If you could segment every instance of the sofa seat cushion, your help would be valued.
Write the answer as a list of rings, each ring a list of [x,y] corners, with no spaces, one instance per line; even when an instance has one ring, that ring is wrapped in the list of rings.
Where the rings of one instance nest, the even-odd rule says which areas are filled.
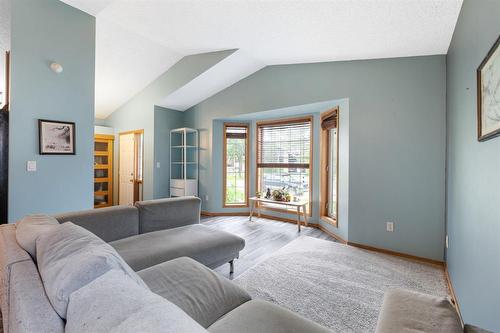
[[[277,305],[261,300],[251,300],[238,307],[221,318],[208,328],[208,331],[212,333],[225,333],[229,332],[248,333],[264,333],[268,332],[279,333],[301,333],[305,332],[312,333],[331,333],[330,330]]]
[[[147,286],[142,280],[123,260],[111,246],[87,230],[70,222],[66,222],[40,236],[36,242],[38,267],[46,293],[54,309],[62,319],[66,318],[66,314],[69,298],[72,292],[76,291],[110,270],[114,269],[123,271],[138,285],[147,290]]]
[[[208,332],[198,324],[178,307],[165,299],[140,286],[121,270],[111,270],[70,295],[65,333],[79,333],[90,332],[94,333],[115,332],[120,333],[131,332],[198,333]]]
[[[441,297],[437,297],[402,289],[392,289],[385,293],[382,307],[378,320],[376,332],[381,333],[387,333],[422,332],[431,333],[435,332],[448,333],[463,332],[461,322],[455,309],[448,299]]]
[[[216,230],[200,224],[195,224],[182,227],[152,232],[131,237],[116,241],[110,243],[129,265],[136,271],[150,267],[166,261],[185,256],[193,259],[211,268],[214,268],[222,264],[235,258],[240,250],[244,248],[245,243],[244,239],[232,234],[222,231]]]
[[[156,265],[138,272],[138,274],[153,292],[165,298],[179,307],[202,326],[206,328],[212,324],[218,319],[235,308],[252,299],[247,292],[210,269],[188,257],[183,257],[160,264]]]

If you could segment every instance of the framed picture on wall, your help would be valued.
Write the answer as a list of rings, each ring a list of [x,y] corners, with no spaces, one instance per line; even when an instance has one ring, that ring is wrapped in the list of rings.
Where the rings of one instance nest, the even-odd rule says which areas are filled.
[[[477,100],[478,106],[477,113],[478,141],[484,141],[500,135],[500,46],[500,36],[477,69]]]
[[[48,154],[57,155],[75,155],[75,122],[65,122],[39,119],[38,123],[39,131],[39,153],[42,155]]]

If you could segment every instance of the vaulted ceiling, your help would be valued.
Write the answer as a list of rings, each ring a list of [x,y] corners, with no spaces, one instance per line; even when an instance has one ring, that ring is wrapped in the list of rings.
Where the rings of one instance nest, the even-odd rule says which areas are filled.
[[[63,0],[69,4],[97,17],[96,56],[96,113],[98,117],[105,117],[145,87],[183,57],[187,55],[229,49],[238,49],[235,53],[238,57],[225,63],[225,67],[210,73],[196,82],[192,82],[170,96],[165,96],[165,105],[183,110],[210,96],[267,65],[430,55],[447,53],[461,6],[461,0],[234,0]],[[211,85],[215,76],[219,83]]]

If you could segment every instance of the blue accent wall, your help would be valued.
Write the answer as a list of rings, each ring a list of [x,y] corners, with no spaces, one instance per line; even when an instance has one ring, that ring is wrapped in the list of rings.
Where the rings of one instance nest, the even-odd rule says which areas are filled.
[[[447,251],[447,263],[450,276],[461,310],[465,322],[475,324],[495,332],[500,332],[500,186],[500,137],[483,142],[477,141],[476,115],[477,105],[476,70],[500,34],[500,0],[465,0],[457,24],[447,57],[447,139],[448,143],[447,160],[447,231],[449,238],[449,247]]]
[[[53,213],[93,208],[93,150],[94,92],[95,18],[57,0],[25,0],[11,2],[11,59],[11,91],[9,177],[9,222],[14,222],[25,214],[42,212]],[[38,122],[40,118],[45,119],[76,122],[76,155],[64,156],[38,155]],[[49,65],[55,61],[65,67],[62,73],[56,74],[50,70]],[[26,172],[26,163],[29,159],[37,161],[37,172]]]
[[[170,130],[177,128],[184,127],[184,116],[183,112],[178,111],[155,106],[154,113],[154,135],[155,147],[154,151],[155,161],[153,179],[154,177],[154,199],[170,197],[169,185],[170,177]]]
[[[443,261],[444,253],[445,195],[445,56],[418,57],[307,64],[268,66],[186,111],[186,126],[200,129],[200,195],[203,200],[203,210],[215,212],[223,211],[218,198],[223,196],[217,189],[221,180],[218,174],[214,174],[216,162],[212,157],[216,135],[213,131],[213,120],[335,99],[348,99],[349,111],[349,147],[348,151],[349,167],[348,205],[349,223],[348,237],[350,241]],[[395,229],[393,233],[386,232],[385,221],[395,221]]]

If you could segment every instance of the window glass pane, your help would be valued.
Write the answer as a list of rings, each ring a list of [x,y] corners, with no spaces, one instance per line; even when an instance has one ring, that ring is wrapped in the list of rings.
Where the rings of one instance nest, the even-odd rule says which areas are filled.
[[[99,141],[95,141],[94,146],[95,144],[95,151],[104,152],[106,152],[108,149],[108,143],[106,142]]]
[[[259,168],[260,185],[262,194],[264,197],[268,188],[269,188],[271,192],[276,189],[280,189],[284,188],[289,192],[292,197],[292,201],[308,201],[310,188],[309,185],[309,169],[301,168]]]
[[[246,151],[247,138],[248,132],[248,128],[244,127],[231,127],[227,126],[225,135],[226,137],[226,159],[225,163],[226,181],[226,197],[225,204],[246,204],[246,158],[247,160]]]
[[[329,129],[329,175],[328,179],[329,183],[328,188],[328,215],[331,217],[336,219],[337,203],[337,158],[338,152],[337,141],[337,128]]]

